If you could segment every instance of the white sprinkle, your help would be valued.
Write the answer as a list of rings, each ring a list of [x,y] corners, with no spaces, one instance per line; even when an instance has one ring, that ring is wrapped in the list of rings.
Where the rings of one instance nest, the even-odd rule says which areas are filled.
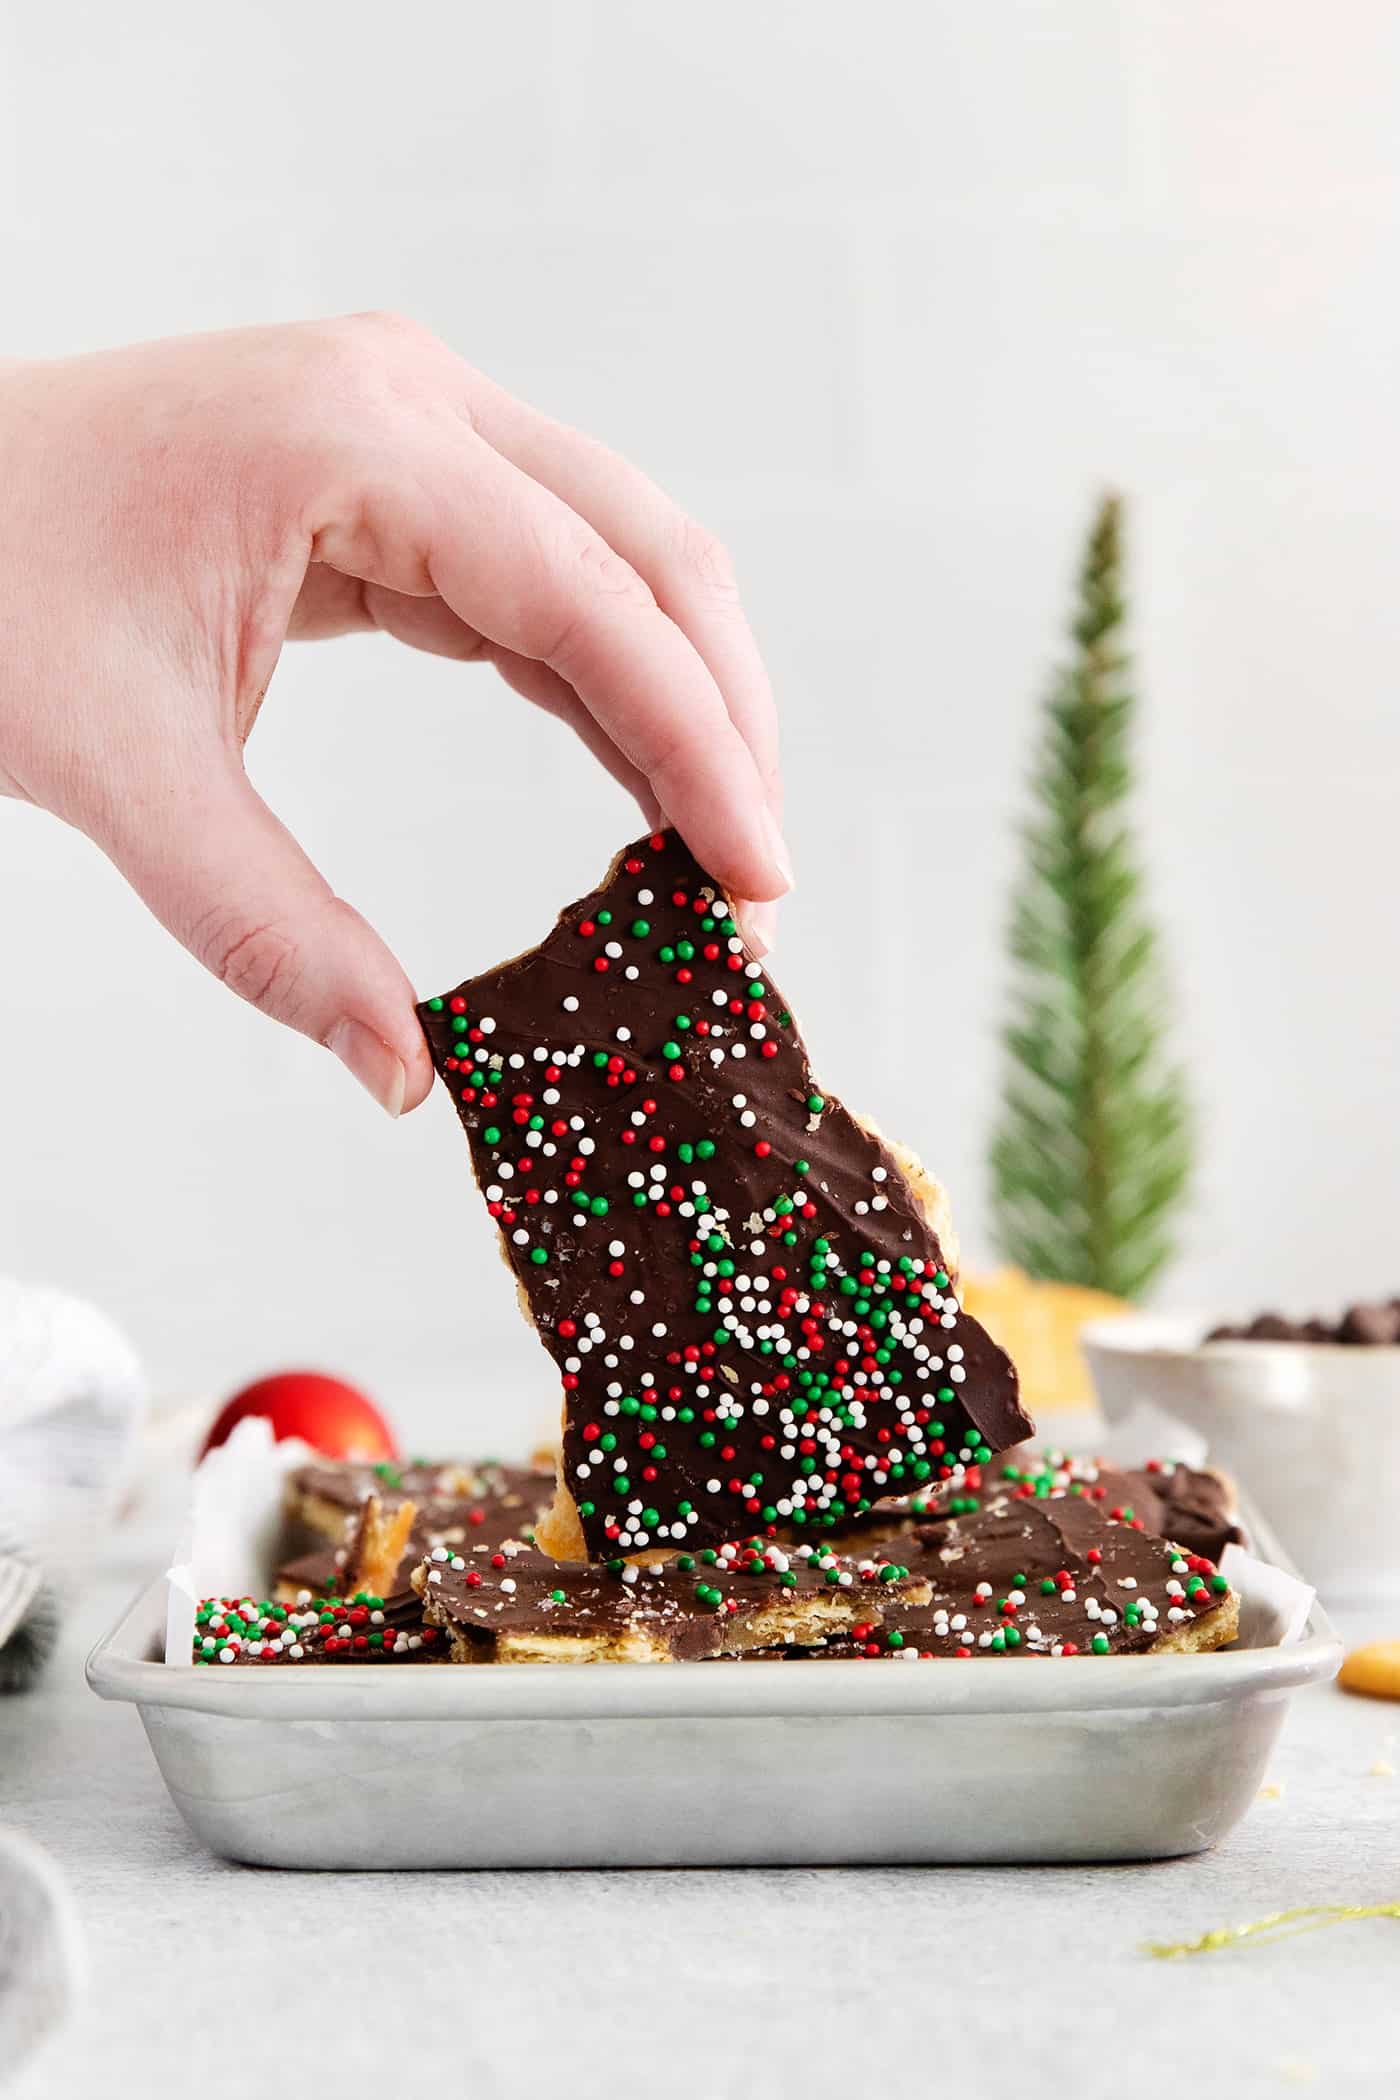
[[[478,1024],[480,1030],[483,1035],[489,1035],[495,1031],[497,1023],[493,1017],[487,1016],[481,1019]]]
[[[640,889],[637,893],[637,902],[642,905],[650,905],[654,900],[654,893],[649,889]]]
[[[615,1031],[617,1041],[625,1043],[631,1041],[631,1030],[625,1026],[621,1026]]]
[[[579,999],[575,996],[571,995],[564,998],[562,1002],[562,1007],[564,1011],[573,1013],[578,1010],[579,1004]]]

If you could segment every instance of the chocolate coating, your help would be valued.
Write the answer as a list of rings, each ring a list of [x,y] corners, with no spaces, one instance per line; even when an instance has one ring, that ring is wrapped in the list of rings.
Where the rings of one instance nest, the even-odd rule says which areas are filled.
[[[757,1644],[821,1639],[841,1626],[868,1619],[879,1622],[889,1610],[929,1597],[928,1580],[880,1557],[843,1558],[824,1547],[798,1547],[790,1554],[770,1541],[754,1541],[701,1556],[685,1556],[661,1566],[636,1566],[616,1559],[606,1566],[559,1565],[532,1548],[509,1544],[490,1555],[482,1547],[458,1555],[433,1554],[413,1573],[426,1621],[454,1634],[454,1659],[461,1661],[695,1661],[735,1654]]]
[[[959,1305],[936,1234],[895,1152],[817,1085],[791,1012],[738,935],[726,900],[670,830],[626,849],[601,888],[567,909],[540,947],[418,1008],[437,1069],[451,1090],[481,1184],[531,1317],[565,1380],[563,1479],[575,1501],[589,1558],[828,1528],[884,1496],[944,1478],[1030,1433],[1009,1359]]]
[[[1211,1561],[1110,1516],[1091,1496],[1063,1491],[1047,1496],[1025,1495],[1013,1489],[992,1493],[973,1511],[920,1527],[897,1547],[914,1577],[927,1575],[933,1592],[930,1603],[888,1613],[884,1627],[859,1628],[830,1637],[817,1652],[829,1656],[973,1657],[1132,1654],[1177,1641],[1201,1620],[1213,1620],[1191,1644],[1216,1645],[1234,1632],[1236,1601]]]
[[[376,1664],[424,1662],[442,1659],[446,1647],[438,1629],[424,1627],[419,1601],[411,1588],[392,1598],[316,1598],[304,1607],[284,1607],[269,1599],[209,1599],[198,1606],[192,1656],[194,1664],[248,1666],[301,1666],[357,1663]]]
[[[417,1513],[401,1564],[405,1586],[409,1570],[438,1544],[497,1544],[508,1538],[528,1538],[551,1499],[553,1480],[551,1473],[489,1461],[473,1465],[442,1465],[401,1469],[400,1485],[392,1489],[369,1468],[309,1466],[293,1475],[297,1491],[346,1509],[346,1543],[326,1546],[281,1564],[274,1579],[278,1593],[308,1591],[315,1595],[333,1594],[340,1585],[354,1519],[368,1493],[376,1494],[389,1515],[411,1496],[414,1475],[421,1476],[428,1491]],[[443,1493],[444,1484],[463,1480],[475,1483],[470,1494]]]

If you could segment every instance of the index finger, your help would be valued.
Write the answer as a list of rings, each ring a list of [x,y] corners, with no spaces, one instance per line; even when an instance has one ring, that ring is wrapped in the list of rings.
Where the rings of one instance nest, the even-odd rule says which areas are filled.
[[[649,585],[659,605],[690,639],[719,687],[732,721],[751,749],[772,808],[779,814],[782,797],[777,716],[770,681],[742,606],[729,557],[720,542],[680,510],[650,478],[601,443],[528,407],[483,375],[471,373],[471,401],[475,425],[497,451],[585,518]]]
[[[457,614],[502,648],[547,664],[570,684],[611,741],[649,782],[656,799],[706,867],[737,897],[765,900],[784,895],[793,882],[785,848],[754,753],[733,721],[706,663],[631,565],[561,499],[496,452],[482,437],[467,433],[455,468],[445,461],[439,439],[417,485],[444,491],[432,513],[426,558],[433,585]]]

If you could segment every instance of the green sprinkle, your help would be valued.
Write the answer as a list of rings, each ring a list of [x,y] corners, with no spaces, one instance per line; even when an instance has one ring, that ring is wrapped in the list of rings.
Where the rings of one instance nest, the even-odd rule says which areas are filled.
[[[547,1250],[542,1247],[535,1247],[530,1252],[530,1262],[535,1265],[544,1265],[548,1260]]]
[[[1100,1633],[1093,1635],[1090,1645],[1092,1652],[1096,1654],[1105,1654],[1109,1652],[1110,1643],[1107,1635]]]
[[[649,922],[643,918],[639,918],[632,922],[630,930],[632,935],[637,938],[645,938],[651,931]]]
[[[673,1040],[669,1040],[662,1045],[662,1055],[668,1062],[674,1062],[681,1057],[681,1047],[679,1043]]]
[[[820,1114],[826,1106],[825,1098],[819,1094],[815,1093],[808,1097],[806,1105],[809,1111],[816,1114]],[[908,1262],[908,1256],[903,1259]]]

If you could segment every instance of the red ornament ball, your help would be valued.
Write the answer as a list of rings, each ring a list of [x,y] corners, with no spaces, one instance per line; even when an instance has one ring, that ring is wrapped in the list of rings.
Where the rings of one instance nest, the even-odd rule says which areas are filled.
[[[313,1371],[289,1371],[261,1378],[234,1395],[220,1411],[209,1431],[200,1456],[224,1442],[238,1422],[249,1416],[265,1416],[271,1423],[275,1440],[301,1438],[325,1457],[376,1462],[398,1458],[399,1450],[392,1430],[372,1401],[363,1393],[336,1377]]]

